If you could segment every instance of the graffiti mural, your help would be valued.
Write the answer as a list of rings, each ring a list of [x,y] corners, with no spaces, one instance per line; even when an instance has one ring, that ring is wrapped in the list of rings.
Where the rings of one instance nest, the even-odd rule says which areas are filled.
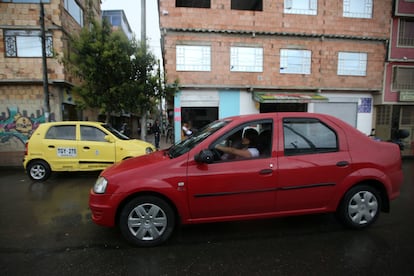
[[[27,111],[20,112],[17,107],[9,107],[7,114],[3,113],[0,116],[0,143],[4,143],[8,142],[12,138],[16,138],[25,144],[28,139],[33,132],[38,126],[41,123],[45,122],[45,118],[43,110],[37,110],[36,115],[32,114],[29,116]],[[50,114],[50,117],[53,118],[53,114]]]

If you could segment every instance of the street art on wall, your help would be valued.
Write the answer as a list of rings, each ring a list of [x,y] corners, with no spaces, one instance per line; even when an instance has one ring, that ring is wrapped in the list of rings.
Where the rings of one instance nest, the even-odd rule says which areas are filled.
[[[21,141],[24,145],[26,143],[33,131],[37,128],[39,124],[45,122],[45,116],[43,110],[37,110],[35,116],[34,114],[28,115],[28,111],[19,111],[18,107],[7,107],[7,113],[2,112],[0,115],[0,143],[6,143],[10,139],[14,137]],[[50,114],[50,118],[54,118],[54,114]]]

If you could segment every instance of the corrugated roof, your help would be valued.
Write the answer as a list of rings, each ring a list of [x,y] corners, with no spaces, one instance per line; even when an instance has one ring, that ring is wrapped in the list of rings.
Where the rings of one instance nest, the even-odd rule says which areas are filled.
[[[313,34],[309,33],[289,32],[268,32],[264,31],[240,30],[233,30],[215,29],[193,28],[163,28],[163,32],[177,32],[200,33],[227,34],[242,35],[265,36],[279,36],[302,37],[308,38],[333,39],[361,40],[387,42],[389,38],[385,37],[379,37],[357,36],[348,35],[332,34]]]

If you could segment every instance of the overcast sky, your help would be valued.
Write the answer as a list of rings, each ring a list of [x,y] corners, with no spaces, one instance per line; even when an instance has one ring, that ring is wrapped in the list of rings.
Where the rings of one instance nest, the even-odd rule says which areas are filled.
[[[135,34],[137,40],[141,39],[141,0],[102,0],[102,4],[101,6],[102,10],[124,10],[129,24],[132,30]],[[160,38],[159,23],[158,15],[157,0],[146,0],[146,30],[147,42],[151,48],[151,52],[155,55],[161,60]]]

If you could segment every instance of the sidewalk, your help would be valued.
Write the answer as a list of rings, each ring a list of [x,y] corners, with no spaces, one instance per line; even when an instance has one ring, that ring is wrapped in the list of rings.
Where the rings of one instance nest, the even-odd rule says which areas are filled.
[[[165,149],[171,147],[172,143],[168,142],[167,144],[166,139],[167,138],[163,135],[161,135],[160,142],[160,148],[158,149]],[[145,140],[150,143],[154,145],[155,146],[154,134],[149,134]],[[135,139],[139,139],[141,138],[137,138]]]

